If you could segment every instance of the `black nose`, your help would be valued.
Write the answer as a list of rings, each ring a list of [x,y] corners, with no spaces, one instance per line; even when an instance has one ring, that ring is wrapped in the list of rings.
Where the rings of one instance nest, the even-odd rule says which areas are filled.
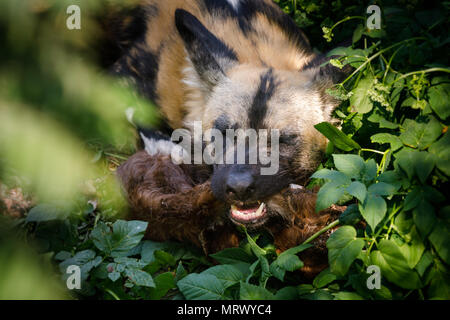
[[[226,191],[229,196],[234,197],[238,199],[243,201],[249,199],[252,195],[254,191],[254,180],[252,174],[248,170],[243,172],[232,172],[228,175],[226,185]]]

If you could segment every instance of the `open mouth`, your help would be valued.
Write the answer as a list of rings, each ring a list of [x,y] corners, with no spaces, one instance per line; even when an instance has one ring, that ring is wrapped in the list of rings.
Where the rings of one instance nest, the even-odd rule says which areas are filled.
[[[236,222],[244,224],[256,224],[262,222],[265,218],[267,214],[267,210],[266,205],[263,201],[260,204],[252,207],[238,207],[235,205],[231,205],[230,213],[232,219]]]

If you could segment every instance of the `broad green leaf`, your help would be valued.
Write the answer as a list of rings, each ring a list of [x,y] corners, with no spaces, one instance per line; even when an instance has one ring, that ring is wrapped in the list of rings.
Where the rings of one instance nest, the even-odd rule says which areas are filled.
[[[148,262],[146,263],[151,263],[155,261],[155,257],[154,255],[155,251],[160,250],[164,250],[167,246],[165,243],[146,240],[142,242],[141,255],[142,260]]]
[[[299,296],[297,288],[292,286],[288,286],[281,289],[276,292],[275,297],[276,300],[298,300],[299,298]]]
[[[409,267],[412,269],[416,266],[420,259],[425,249],[425,247],[422,240],[417,232],[414,226],[408,236],[411,240],[398,247],[405,257]]]
[[[183,294],[188,300],[221,300],[225,298],[224,293],[225,289],[222,282],[213,275],[205,275],[194,273],[187,276],[179,281],[178,281],[177,285],[180,290]]]
[[[414,167],[414,160],[413,155],[415,151],[411,149],[407,148],[403,148],[395,155],[396,159],[396,161],[402,170],[404,170],[407,175],[410,181],[413,177],[415,172]]]
[[[367,93],[373,86],[374,80],[371,76],[363,79],[358,83],[358,86],[353,90],[353,94],[350,99],[350,103],[352,110],[356,111],[363,114],[370,112],[373,108],[373,104],[369,97]]]
[[[378,182],[380,183],[373,184],[368,188],[368,192],[374,195],[383,196],[389,196],[394,195],[397,190],[397,187],[393,185],[383,182]]]
[[[94,229],[91,233],[91,237],[96,247],[104,253],[113,257],[127,256],[125,255],[140,242],[144,235],[147,227],[147,222],[137,221],[131,221],[117,220],[112,226],[112,230],[105,224],[101,222]]]
[[[28,213],[25,222],[43,222],[55,220],[59,220],[66,219],[70,214],[70,208],[67,206],[58,205],[54,204],[39,204],[31,209]]]
[[[385,200],[380,196],[370,193],[369,192],[363,204],[359,204],[359,207],[361,214],[370,226],[373,231],[376,227],[381,221],[385,215],[387,210],[387,206]]]
[[[433,228],[436,221],[436,216],[434,208],[429,202],[424,199],[422,199],[418,205],[413,211],[413,218],[414,222],[418,229],[421,235],[426,236],[430,233]]]
[[[400,188],[402,185],[402,181],[400,175],[395,171],[384,171],[377,179],[378,181],[387,183],[391,185],[395,186],[396,190],[400,189]]]
[[[436,142],[431,145],[429,149],[429,152],[435,155],[435,160],[437,168],[441,171],[448,176],[450,176],[450,134],[448,131],[443,137]]]
[[[351,195],[357,198],[360,202],[364,202],[365,198],[366,198],[367,192],[366,186],[362,183],[357,181],[353,181],[347,188],[346,191]]]
[[[448,82],[448,78],[442,77],[437,77],[432,79],[432,86],[428,89],[429,103],[434,112],[443,120],[446,120],[450,115],[450,103],[449,105],[450,97],[450,83]]]
[[[212,275],[221,281],[224,288],[229,287],[241,281],[245,280],[245,275],[241,272],[239,268],[233,265],[220,265],[209,268],[201,273],[203,275]],[[247,263],[247,269],[249,266]]]
[[[422,278],[428,268],[433,262],[433,256],[430,251],[425,251],[421,258],[415,267],[415,268],[418,273]]]
[[[334,146],[344,151],[350,151],[356,149],[362,149],[355,141],[350,138],[337,128],[331,124],[327,122],[323,122],[314,126],[314,127],[326,137],[330,141],[334,144]]]
[[[355,204],[350,204],[346,209],[339,217],[339,221],[341,225],[354,225],[359,222],[362,218],[361,214],[360,214],[358,206]]]
[[[420,123],[410,119],[406,119],[403,124],[402,127],[403,132],[400,136],[401,141],[407,146],[414,148],[417,148],[421,150],[428,148],[441,134],[442,128],[440,124],[434,117],[430,117],[430,121],[427,123]]]
[[[428,152],[423,151],[421,152],[414,152],[413,155],[413,161],[415,172],[420,181],[424,184],[431,173],[435,165],[435,156],[432,154]]]
[[[330,271],[330,268],[327,268],[317,275],[313,281],[313,286],[317,288],[321,288],[329,284],[338,278],[337,277],[337,276]]]
[[[379,250],[371,251],[371,261],[381,269],[382,276],[401,287],[407,289],[416,289],[422,286],[420,279],[416,271],[409,267],[405,258],[396,244],[390,240],[382,239],[377,246]]]
[[[256,259],[257,258],[253,256],[246,252],[244,249],[240,248],[228,248],[214,254],[209,255],[211,257],[217,261],[222,264],[233,264],[243,262],[249,263],[253,263]]]
[[[339,292],[334,294],[336,300],[365,300],[361,296],[356,293],[352,292]]]
[[[154,278],[155,287],[153,288],[149,288],[149,295],[150,299],[155,300],[159,300],[166,295],[169,290],[174,288],[176,287],[174,277],[172,273],[171,272],[168,272],[160,274]]]
[[[442,223],[437,223],[433,230],[429,236],[429,239],[438,254],[444,262],[450,265],[450,229],[446,223],[440,222]]]
[[[114,271],[109,273],[108,272],[108,277],[111,281],[115,282],[116,281],[120,278],[120,273],[116,271]]]
[[[356,155],[349,154],[343,155],[339,155],[335,154],[333,157],[335,166],[338,170],[346,175],[351,178],[355,178],[355,179],[359,178],[365,167],[364,160],[360,156]]]
[[[437,261],[433,266],[432,272],[433,276],[430,285],[428,289],[428,293],[429,299],[444,300],[449,300],[450,294],[450,276],[447,267],[439,261]]]
[[[128,268],[126,269],[125,270],[125,274],[128,278],[128,280],[138,286],[151,287],[155,288],[155,284],[153,279],[152,276],[148,273],[144,271],[138,269],[132,268]]]
[[[399,137],[388,133],[379,133],[372,136],[371,135],[371,139],[372,143],[377,143],[382,144],[389,143],[393,152],[399,149],[403,146],[403,144]]]
[[[339,183],[337,184],[333,182],[329,182],[321,187],[317,195],[316,208],[316,212],[329,208],[333,204],[337,203],[341,199],[345,192],[345,187],[341,187]]]
[[[377,165],[374,159],[370,159],[365,162],[364,167],[362,174],[362,182],[366,184],[368,184],[375,180],[377,176]]]
[[[271,292],[264,288],[243,282],[241,282],[240,287],[240,299],[243,300],[273,300],[276,298],[275,297]]]
[[[282,281],[284,281],[285,272],[288,271],[294,271],[299,269],[303,267],[303,263],[299,258],[299,257],[293,254],[287,254],[283,255],[280,255],[270,266],[270,272],[277,278]]]
[[[356,237],[356,230],[350,226],[342,226],[331,235],[327,242],[328,254],[330,269],[333,273],[340,276],[344,276],[353,262],[361,251],[364,245],[364,240]]]
[[[336,170],[325,169],[321,169],[313,174],[312,178],[329,180],[337,184],[341,184],[342,185],[351,183],[351,181],[348,176],[343,173]]]

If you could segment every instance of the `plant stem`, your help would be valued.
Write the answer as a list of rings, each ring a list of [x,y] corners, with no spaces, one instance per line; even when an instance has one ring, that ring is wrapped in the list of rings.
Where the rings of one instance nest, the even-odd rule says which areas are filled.
[[[322,234],[338,225],[340,222],[339,220],[335,220],[335,221],[331,223],[327,226],[323,228],[314,234],[306,240],[302,243],[304,244],[307,244],[313,241]]]
[[[377,151],[379,150],[367,149],[363,148],[359,150],[362,151],[377,153],[383,155],[385,155],[385,152]]]
[[[121,299],[111,290],[106,288],[105,291],[109,293],[114,299],[119,300]]]
[[[403,43],[415,40],[421,40],[425,39],[426,41],[426,38],[422,37],[416,37],[408,39],[399,42],[386,48],[381,50],[369,58],[360,66],[348,77],[340,84],[344,84],[369,63],[383,53],[393,48],[403,44]]]
[[[446,68],[439,68],[435,67],[437,68],[431,68],[429,69],[416,71],[405,74],[401,76],[395,80],[388,84],[389,86],[398,81],[405,78],[415,74],[422,74],[433,72],[443,72],[450,73],[450,69]]]

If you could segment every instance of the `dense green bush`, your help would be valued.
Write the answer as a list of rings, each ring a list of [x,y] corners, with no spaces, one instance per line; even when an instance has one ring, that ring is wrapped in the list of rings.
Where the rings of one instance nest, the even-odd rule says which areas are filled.
[[[67,148],[68,156],[76,159],[75,166],[92,167],[83,157],[73,157],[73,152],[87,152],[82,144],[94,137],[88,149],[97,169],[94,173],[83,175],[61,171],[71,184],[90,178],[88,195],[72,194],[70,200],[56,204],[39,204],[15,224],[43,252],[50,252],[64,279],[66,266],[73,264],[81,265],[83,285],[75,296],[111,299],[312,299],[450,299],[449,252],[450,207],[448,199],[450,168],[450,135],[448,129],[450,111],[448,66],[449,38],[449,2],[435,3],[434,9],[425,9],[425,1],[382,2],[382,30],[368,30],[365,26],[367,4],[351,1],[275,0],[304,30],[317,50],[339,57],[329,62],[336,67],[352,66],[354,72],[328,92],[342,101],[334,116],[342,122],[338,129],[324,122],[315,127],[330,140],[325,161],[313,176],[310,186],[322,185],[318,198],[317,211],[336,203],[349,205],[347,210],[334,225],[342,225],[327,241],[330,267],[316,277],[312,283],[303,283],[294,271],[304,265],[296,254],[311,246],[307,242],[278,255],[267,234],[247,234],[241,246],[212,255],[220,264],[213,267],[197,249],[176,243],[159,243],[142,240],[146,222],[115,220],[121,210],[109,182],[112,174],[108,168],[114,167],[132,150],[130,129],[114,126],[127,107],[136,103],[126,90],[113,91],[108,89],[113,83],[106,79],[99,79],[93,66],[85,63],[48,70],[48,61],[24,48],[50,50],[49,43],[23,38],[1,38],[2,45],[15,51],[1,52],[0,82],[9,86],[1,88],[0,113],[12,124],[22,123],[24,115],[10,106],[19,105],[32,116],[40,116],[50,121],[34,123],[28,116],[30,127],[39,126],[27,136],[13,125],[0,130],[2,136],[23,138],[28,144],[16,146],[0,138],[0,149],[9,165],[0,166],[0,177],[6,181],[11,163],[31,176],[31,185],[46,190],[41,175],[49,173],[33,165],[37,155],[43,164],[48,158],[53,166],[61,159],[56,146],[66,146],[68,141],[77,141],[80,147]],[[382,274],[381,289],[369,290],[366,283],[368,277],[367,268],[377,264]],[[39,140],[28,140],[34,132],[44,132],[41,142],[54,136],[53,149],[26,149],[30,144],[39,146]],[[65,40],[53,46],[65,54],[67,43],[79,49],[79,44],[63,32]],[[102,108],[106,104],[115,106],[113,114],[104,122]],[[2,28],[13,32],[15,24],[1,15]],[[57,94],[69,90],[73,84],[82,94],[76,96]],[[29,89],[28,75],[34,75],[36,90]],[[38,193],[48,201],[55,189]],[[63,186],[67,180],[56,177],[50,183]],[[68,80],[74,74],[87,82],[81,83]],[[335,48],[338,44],[351,39],[351,46]],[[30,155],[31,164],[19,161],[23,155]],[[2,2],[11,11],[17,1]],[[105,97],[95,98],[85,85]],[[82,108],[78,113],[64,114],[78,106]],[[93,114],[100,125],[86,121]],[[46,13],[52,17],[59,7],[53,7]],[[36,26],[48,26],[47,22],[37,21]],[[31,63],[21,66],[16,64],[27,59]],[[55,121],[64,124],[64,128],[52,125]],[[3,61],[15,61],[11,68]],[[78,50],[69,57],[75,59]]]

